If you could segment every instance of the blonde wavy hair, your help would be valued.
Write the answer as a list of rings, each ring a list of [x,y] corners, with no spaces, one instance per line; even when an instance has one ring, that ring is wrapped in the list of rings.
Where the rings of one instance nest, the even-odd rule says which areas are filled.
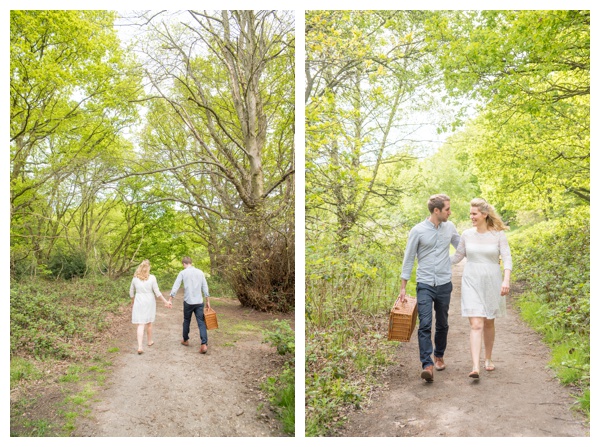
[[[495,210],[493,206],[485,201],[484,199],[478,198],[473,198],[470,203],[471,207],[476,207],[481,213],[486,215],[486,220],[488,229],[499,231],[507,230],[510,228],[504,224],[501,218]]]
[[[134,276],[143,281],[147,280],[149,276],[150,267],[150,263],[149,260],[145,259],[138,267],[134,275]]]

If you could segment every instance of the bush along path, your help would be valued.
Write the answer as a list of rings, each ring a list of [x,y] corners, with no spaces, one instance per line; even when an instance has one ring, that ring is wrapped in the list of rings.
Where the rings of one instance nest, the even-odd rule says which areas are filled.
[[[263,332],[277,317],[242,307],[237,301],[229,298],[211,298],[211,304],[217,312],[219,329],[209,331],[209,349],[207,354],[199,354],[200,343],[196,321],[192,319],[189,346],[181,345],[183,295],[181,290],[174,300],[172,309],[166,309],[158,299],[156,320],[153,326],[153,346],[145,346],[143,354],[138,356],[135,327],[130,322],[130,315],[124,315],[117,344],[119,349],[113,368],[104,388],[98,391],[89,416],[79,418],[73,436],[154,436],[184,437],[205,436],[216,437],[239,436],[249,437],[284,436],[281,425],[269,408],[261,386],[269,376],[276,375],[283,364],[282,358],[273,347],[263,342]],[[292,325],[294,319],[285,317]]]
[[[541,341],[539,336],[522,322],[511,306],[511,297],[508,301],[508,315],[496,321],[496,336],[493,359],[497,370],[487,373],[481,364],[479,381],[467,378],[470,370],[469,331],[468,320],[460,315],[460,288],[463,265],[459,263],[453,270],[453,292],[450,311],[450,329],[445,359],[447,366],[444,371],[434,371],[434,383],[427,383],[419,377],[420,367],[416,329],[410,342],[401,344],[398,349],[395,365],[387,371],[384,386],[375,393],[366,409],[352,413],[340,436],[378,436],[382,437],[407,436],[425,437],[442,436],[478,437],[502,436],[553,437],[589,436],[589,428],[583,416],[572,409],[576,399],[570,395],[570,390],[561,385],[547,366],[550,359],[549,350]]]

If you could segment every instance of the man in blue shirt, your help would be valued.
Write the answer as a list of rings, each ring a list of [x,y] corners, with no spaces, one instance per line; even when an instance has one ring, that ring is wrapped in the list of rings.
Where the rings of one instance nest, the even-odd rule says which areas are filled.
[[[178,275],[171,291],[168,303],[172,306],[172,299],[175,295],[183,281],[184,287],[184,300],[183,313],[184,317],[183,324],[183,337],[181,344],[188,346],[189,333],[192,313],[195,314],[199,330],[201,342],[200,353],[205,354],[208,349],[207,345],[208,339],[204,313],[204,298],[206,298],[206,306],[210,308],[209,294],[208,287],[204,273],[200,270],[192,266],[192,262],[190,257],[186,256],[181,260],[184,268]]]
[[[438,194],[430,197],[427,205],[431,215],[422,222],[414,226],[410,231],[404,257],[401,278],[402,282],[399,297],[401,302],[406,302],[406,285],[410,279],[416,256],[418,261],[417,274],[417,304],[419,319],[418,337],[421,363],[423,368],[420,377],[428,382],[432,382],[434,365],[437,371],[445,369],[445,363],[443,358],[447,342],[448,326],[448,313],[452,288],[449,249],[450,243],[456,248],[460,240],[460,236],[452,222],[448,221],[450,214],[450,198],[446,195]],[[435,311],[435,351],[433,347],[431,338],[433,314],[432,307]],[[433,362],[431,356],[433,352],[434,358]]]

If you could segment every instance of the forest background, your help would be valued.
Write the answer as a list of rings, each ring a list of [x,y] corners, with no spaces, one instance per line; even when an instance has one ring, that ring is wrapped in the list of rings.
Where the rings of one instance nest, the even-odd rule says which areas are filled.
[[[428,215],[426,204],[429,195],[443,192],[451,197],[452,217],[460,232],[472,226],[468,219],[470,199],[481,196],[494,205],[510,228],[508,235],[513,257],[515,289],[524,291],[514,298],[523,319],[542,334],[552,349],[551,366],[564,384],[572,387],[581,412],[590,413],[590,12],[572,11],[306,11],[306,181],[306,348],[306,436],[328,435],[344,424],[346,408],[359,408],[388,364],[398,342],[387,342],[387,315],[399,292],[404,249],[409,229]],[[441,146],[423,139],[423,130],[432,126],[447,137]]]
[[[14,436],[47,436],[71,434],[78,401],[88,401],[91,395],[69,395],[56,405],[64,423],[50,427],[49,421],[25,416],[36,400],[40,400],[38,385],[77,382],[84,373],[103,375],[106,366],[94,350],[118,313],[129,311],[129,285],[136,267],[147,258],[162,290],[170,287],[181,269],[181,257],[190,255],[194,264],[207,273],[210,295],[231,297],[242,305],[264,312],[287,313],[294,312],[295,254],[294,215],[295,181],[295,23],[293,11],[148,11],[69,10],[11,10],[10,15],[10,120],[10,162],[6,165],[10,235],[10,313],[10,389],[30,390],[22,398],[11,400],[11,427],[19,427]],[[294,432],[294,333],[283,320],[264,336],[283,354],[293,357],[278,375],[264,385],[289,419],[287,431]]]

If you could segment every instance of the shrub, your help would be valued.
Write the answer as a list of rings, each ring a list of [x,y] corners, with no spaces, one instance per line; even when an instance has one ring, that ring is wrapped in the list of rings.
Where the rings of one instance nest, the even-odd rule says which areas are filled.
[[[126,280],[115,281],[102,277],[94,277],[78,280],[62,281],[50,281],[39,278],[20,282],[11,282],[10,305],[10,326],[11,356],[46,358],[47,357],[60,359],[70,357],[78,345],[78,341],[86,343],[95,340],[106,326],[108,313],[117,311],[121,305],[128,301],[128,285]]]
[[[264,331],[264,339],[263,343],[269,343],[276,348],[278,355],[284,355],[289,354],[294,355],[295,351],[295,334],[287,321],[274,320],[271,324],[273,331]]]
[[[50,258],[47,266],[54,277],[60,277],[66,279],[70,279],[76,277],[83,277],[87,270],[87,266],[85,253],[76,251],[71,251],[65,252],[61,249],[59,249],[53,253]]]
[[[590,240],[589,207],[576,208],[562,218],[536,224],[528,228],[520,230],[509,238],[515,269],[514,278],[525,283],[527,291],[520,296],[517,302],[524,320],[543,335],[545,341],[552,349],[552,358],[550,365],[562,383],[575,385],[581,388],[579,400],[582,410],[589,415],[590,353]]]
[[[577,209],[562,219],[540,223],[522,231],[509,239],[515,267],[515,279],[525,281],[529,292],[541,298],[543,302],[548,304],[544,317],[545,323],[563,328],[569,333],[579,333],[584,336],[589,336],[590,320],[590,236],[589,213]]]

